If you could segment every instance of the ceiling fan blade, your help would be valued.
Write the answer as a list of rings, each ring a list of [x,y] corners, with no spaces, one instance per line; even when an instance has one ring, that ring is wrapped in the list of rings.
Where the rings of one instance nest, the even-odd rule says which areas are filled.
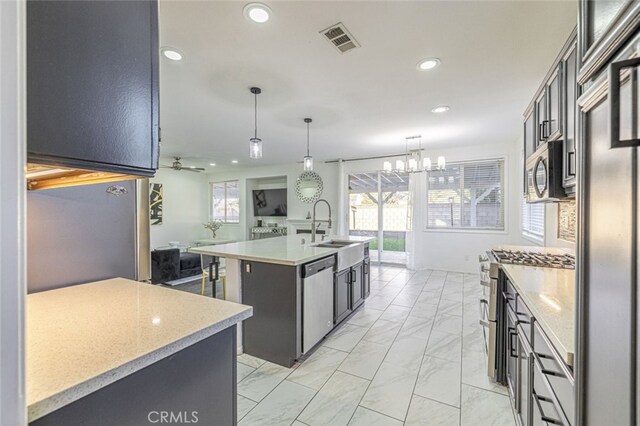
[[[196,172],[198,173],[205,169],[198,168],[194,168],[184,167],[183,168],[179,170],[183,171],[187,171]]]

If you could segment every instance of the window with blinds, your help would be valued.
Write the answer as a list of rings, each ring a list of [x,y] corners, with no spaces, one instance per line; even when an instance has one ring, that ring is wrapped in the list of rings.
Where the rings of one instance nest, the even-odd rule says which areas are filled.
[[[427,229],[447,229],[504,230],[504,159],[498,159],[488,160],[453,163],[448,163],[445,171],[434,171],[428,174],[427,181]]]
[[[225,182],[221,182],[211,183],[211,215],[213,220],[220,220],[225,223],[239,223],[240,219],[239,196],[239,181],[227,181]]]
[[[544,239],[545,225],[545,205],[541,203],[537,203],[531,204],[526,202],[526,198],[523,196],[522,203],[522,232],[523,236],[536,240],[541,241]]]

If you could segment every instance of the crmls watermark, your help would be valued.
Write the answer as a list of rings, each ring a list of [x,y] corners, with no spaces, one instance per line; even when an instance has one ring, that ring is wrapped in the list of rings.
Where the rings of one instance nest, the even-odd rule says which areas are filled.
[[[193,424],[198,423],[198,411],[193,411],[190,412],[186,411],[180,411],[176,412],[172,411],[150,411],[148,414],[148,421],[153,424]]]

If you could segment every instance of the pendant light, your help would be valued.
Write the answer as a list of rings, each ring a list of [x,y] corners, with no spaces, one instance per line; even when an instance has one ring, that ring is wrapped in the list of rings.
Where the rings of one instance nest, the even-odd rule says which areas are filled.
[[[432,167],[432,160],[428,157],[423,157],[423,153],[421,135],[414,136],[405,137],[405,146],[404,159],[399,159],[395,161],[395,169],[391,161],[384,161],[382,171],[386,173],[416,173],[436,171],[442,171],[446,170],[446,160],[444,156],[438,156],[436,166]],[[416,149],[409,150],[409,142],[418,139],[418,148]]]
[[[254,104],[254,137],[250,139],[250,158],[254,159],[258,159],[262,158],[262,141],[257,135],[257,95],[261,93],[261,89],[257,87],[251,87],[250,90],[252,94],[254,94],[255,103]]]
[[[313,169],[313,158],[310,154],[309,149],[309,127],[312,120],[311,118],[305,118],[304,121],[306,123],[307,127],[307,150],[306,155],[303,159],[303,163],[304,171],[312,171]]]

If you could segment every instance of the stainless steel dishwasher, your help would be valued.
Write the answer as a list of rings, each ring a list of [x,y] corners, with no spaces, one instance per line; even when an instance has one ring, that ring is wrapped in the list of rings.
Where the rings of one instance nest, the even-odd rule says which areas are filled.
[[[333,276],[335,261],[335,256],[331,256],[303,265],[302,271],[303,285],[303,319],[302,352],[305,353],[312,348],[325,336],[333,329],[333,305],[334,301],[333,288]]]

